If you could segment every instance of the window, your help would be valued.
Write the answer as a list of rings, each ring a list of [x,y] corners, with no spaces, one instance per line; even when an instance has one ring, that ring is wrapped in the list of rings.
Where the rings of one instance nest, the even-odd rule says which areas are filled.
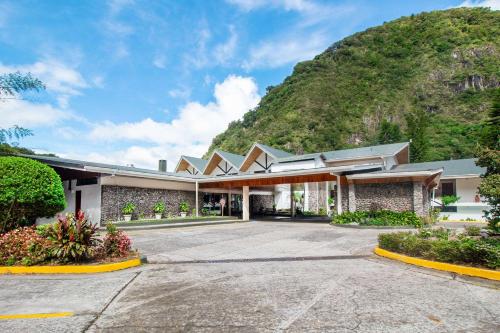
[[[79,179],[77,179],[76,186],[93,185],[98,184],[98,181],[96,176],[95,178]]]
[[[441,196],[447,196],[456,195],[455,187],[453,182],[443,182],[441,185]]]

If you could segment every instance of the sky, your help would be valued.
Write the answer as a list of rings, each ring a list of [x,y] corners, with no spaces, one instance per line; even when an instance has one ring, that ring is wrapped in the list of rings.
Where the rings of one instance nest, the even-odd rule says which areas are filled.
[[[181,155],[202,157],[214,137],[225,130],[230,122],[241,119],[243,114],[256,107],[268,86],[281,83],[292,71],[297,62],[311,59],[335,42],[349,35],[400,17],[427,11],[463,6],[484,6],[500,10],[500,0],[445,0],[393,1],[249,0],[151,1],[131,0],[47,1],[0,0],[0,74],[14,72],[31,73],[45,83],[47,89],[40,93],[31,93],[0,101],[0,129],[16,125],[31,129],[35,135],[22,140],[19,144],[41,153],[49,152],[68,158],[157,169],[158,159],[167,159],[169,171],[173,169]]]

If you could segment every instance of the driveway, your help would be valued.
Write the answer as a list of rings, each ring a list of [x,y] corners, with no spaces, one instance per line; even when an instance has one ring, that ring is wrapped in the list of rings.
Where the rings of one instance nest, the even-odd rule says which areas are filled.
[[[500,285],[475,279],[465,279],[421,269],[372,256],[370,250],[376,241],[377,231],[337,228],[322,224],[252,222],[239,224],[169,230],[136,231],[131,234],[137,247],[155,263],[131,270],[98,275],[74,276],[0,276],[0,308],[2,313],[72,311],[76,316],[63,318],[0,321],[0,331],[19,332],[79,332],[340,332],[494,332],[500,330]]]

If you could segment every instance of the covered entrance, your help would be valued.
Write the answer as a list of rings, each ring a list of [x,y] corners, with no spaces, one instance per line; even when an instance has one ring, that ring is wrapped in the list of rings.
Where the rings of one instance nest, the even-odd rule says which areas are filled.
[[[200,191],[220,191],[241,193],[241,213],[243,221],[255,217],[288,217],[294,218],[310,216],[322,216],[327,217],[332,211],[341,212],[341,191],[336,189],[348,184],[345,177],[338,174],[333,174],[329,168],[323,168],[314,170],[301,170],[286,172],[281,175],[266,173],[233,176],[227,176],[223,178],[200,180],[199,185]]]

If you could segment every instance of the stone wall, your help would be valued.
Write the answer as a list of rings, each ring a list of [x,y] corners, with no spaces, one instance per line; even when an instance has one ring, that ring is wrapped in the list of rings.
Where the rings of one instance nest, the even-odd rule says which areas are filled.
[[[307,183],[308,206],[307,209],[309,211],[315,212],[317,213],[319,208],[318,205],[319,200],[318,197],[318,184],[314,182],[310,182],[312,183]]]
[[[397,211],[404,211],[413,210],[414,206],[414,187],[412,182],[401,182],[397,183],[384,183],[362,184],[354,184],[355,198],[355,206],[357,211],[378,210],[383,209]],[[420,199],[422,194],[420,190]]]
[[[165,203],[166,207],[165,216],[169,213],[175,215],[179,215],[179,203],[186,200],[190,206],[189,216],[192,210],[195,206],[195,191],[168,190],[144,188],[103,185],[101,193],[101,223],[110,220],[116,221],[123,218],[121,211],[125,204],[129,202],[133,203],[136,207],[136,211],[133,216],[134,220],[140,216],[146,218],[154,216],[153,207],[155,203],[160,201]],[[200,210],[202,203],[202,196],[199,200]]]
[[[318,185],[319,190],[318,197],[318,202],[319,206],[318,209],[322,208],[323,209],[326,211],[327,207],[327,199],[328,195],[327,190],[327,183],[325,182],[319,182]]]
[[[339,187],[341,188],[341,200],[342,212],[344,212],[348,211],[349,205],[349,191],[348,186],[347,184],[343,184]]]
[[[253,213],[259,213],[261,209],[261,206],[264,210],[268,209],[272,209],[274,202],[274,196],[272,195],[251,195],[252,199],[251,200],[252,205],[249,210]]]

